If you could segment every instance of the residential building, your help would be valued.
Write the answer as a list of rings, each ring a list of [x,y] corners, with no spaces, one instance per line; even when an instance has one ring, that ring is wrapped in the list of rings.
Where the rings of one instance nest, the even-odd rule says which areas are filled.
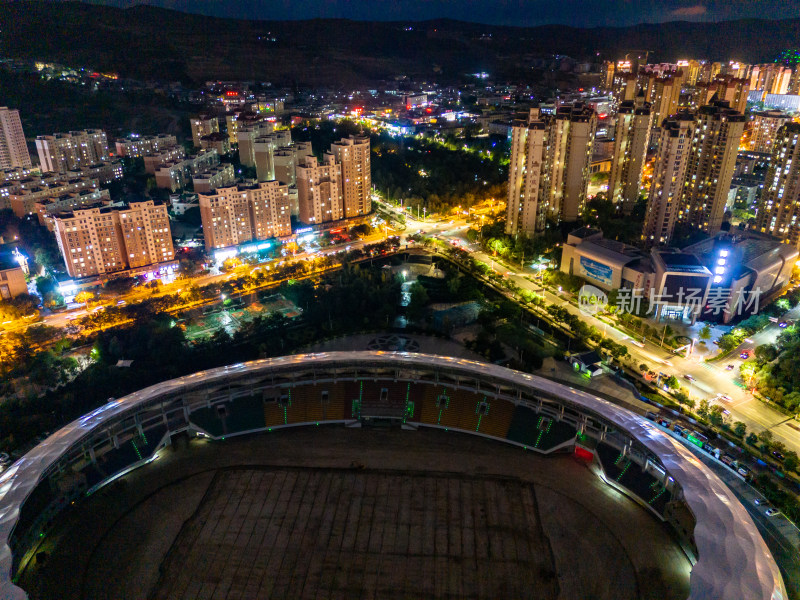
[[[345,217],[348,218],[365,215],[371,212],[371,194],[372,190],[371,177],[370,140],[368,136],[351,136],[331,145],[331,152],[341,165],[342,173],[342,193]]]
[[[266,121],[260,120],[246,126],[240,124],[237,133],[237,138],[239,158],[242,165],[255,168],[256,164],[255,152],[256,140],[273,132],[273,123]]]
[[[18,110],[0,106],[0,169],[25,168],[30,168],[32,164],[28,150]]]
[[[69,275],[74,278],[98,277],[102,279],[127,274],[138,268],[158,265],[174,260],[174,251],[166,206],[147,201],[131,202],[127,207],[107,206],[94,206],[57,214],[53,216],[55,236]]]
[[[99,189],[98,179],[86,177],[77,177],[75,178],[57,178],[35,179],[14,187],[13,191],[6,197],[7,207],[12,209],[15,215],[20,218],[37,214],[36,203],[45,200],[88,190],[93,192]]]
[[[187,181],[194,175],[207,170],[219,164],[219,156],[215,150],[201,150],[198,154],[181,159],[171,160],[159,165],[155,172],[156,183],[157,187],[169,189],[172,193],[186,186]]]
[[[291,145],[291,133],[289,129],[285,129],[259,135],[252,141],[252,155],[256,172],[257,181],[270,181],[276,179],[274,168],[274,152],[279,147]],[[242,144],[240,141],[240,158],[242,150]]]
[[[83,169],[107,159],[109,155],[107,137],[103,130],[84,130],[65,133],[56,133],[52,135],[44,135],[36,137],[36,145],[42,171],[63,173]]]
[[[695,118],[691,113],[682,112],[664,120],[660,127],[658,146],[643,229],[642,240],[646,246],[667,245],[671,238],[679,210],[695,126]]]
[[[275,150],[273,156],[274,179],[291,187],[296,185],[296,150],[294,146],[282,146]]]
[[[720,230],[726,206],[740,141],[746,118],[740,113],[732,109],[727,101],[715,101],[709,105],[701,107],[697,113],[697,122],[691,144],[691,154],[687,167],[680,211],[678,219],[692,227],[713,234]]]
[[[38,218],[39,224],[46,226],[51,232],[53,229],[52,215],[56,214],[95,205],[106,205],[111,204],[111,198],[108,190],[96,188],[75,191],[36,200],[34,204],[34,211]]]
[[[23,267],[17,259],[18,255],[7,247],[0,248],[0,300],[9,300],[19,295],[28,293],[28,288]]]
[[[174,259],[174,251],[167,207],[149,200],[141,202],[131,202],[127,207],[114,211],[118,218],[126,253],[127,268],[134,269],[154,264],[169,262]]]
[[[226,134],[217,131],[204,136],[200,140],[200,147],[203,149],[213,149],[220,155],[227,155],[230,151],[230,144],[228,136]]]
[[[677,113],[681,90],[680,78],[675,75],[664,77],[654,78],[652,84],[650,93],[646,93],[646,97],[652,103],[651,110],[653,118],[651,126],[657,129],[665,118]]]
[[[193,188],[196,193],[212,193],[214,189],[230,186],[234,184],[236,180],[235,172],[231,163],[226,163],[214,166],[197,173],[192,176]]]
[[[625,214],[630,214],[639,198],[643,168],[645,164],[652,120],[651,107],[649,103],[644,102],[644,97],[642,93],[633,101],[622,101],[618,110],[608,187],[608,198],[620,207]]]
[[[206,250],[210,250],[240,245],[247,242],[291,235],[291,220],[288,196],[288,187],[276,181],[218,189],[212,194],[198,194]]]
[[[315,157],[311,156],[304,157],[302,162],[297,165],[297,184],[300,221],[309,225],[338,220],[345,218],[341,184],[342,168],[336,161],[332,154],[326,154],[323,162],[319,163]]]
[[[800,174],[800,123],[790,122],[783,125],[777,132],[756,218],[757,229],[775,237],[800,249]]]
[[[244,128],[261,123],[266,121],[266,116],[249,111],[240,111],[227,114],[226,119],[227,131],[231,145],[238,143],[238,132],[240,128]]]
[[[135,136],[128,138],[120,138],[115,141],[116,155],[123,157],[142,157],[160,153],[167,149],[177,146],[177,139],[174,135],[166,134],[161,134],[154,136]]]
[[[789,115],[782,111],[776,110],[767,110],[765,111],[755,111],[751,113],[751,125],[749,139],[749,150],[756,152],[772,153],[773,143],[780,127],[790,120]]]
[[[151,174],[155,174],[158,169],[163,165],[172,162],[182,161],[186,156],[183,146],[175,146],[163,150],[157,153],[151,154],[143,157],[145,172]]]
[[[211,134],[219,132],[219,122],[217,117],[209,115],[200,115],[190,119],[190,123],[193,143],[195,147],[201,147],[201,140],[202,138]]]
[[[548,134],[548,167],[550,171],[548,186],[548,210],[559,220],[569,222],[577,220],[581,213],[586,199],[589,177],[589,170],[593,143],[597,125],[597,113],[580,102],[558,106]]]
[[[505,232],[510,235],[515,235],[520,232],[530,236],[544,230],[547,213],[547,204],[546,187],[542,180],[549,175],[545,166],[548,123],[542,117],[538,108],[532,108],[526,119],[515,120],[512,125],[506,224]]]

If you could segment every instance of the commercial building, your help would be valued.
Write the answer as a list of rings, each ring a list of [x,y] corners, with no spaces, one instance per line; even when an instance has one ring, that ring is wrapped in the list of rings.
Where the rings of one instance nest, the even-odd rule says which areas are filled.
[[[177,140],[174,135],[164,134],[159,134],[155,136],[133,136],[129,138],[120,138],[115,141],[116,155],[123,157],[141,157],[160,153],[177,145]]]
[[[297,165],[297,184],[300,221],[310,225],[331,221],[336,221],[345,218],[342,187],[342,168],[332,154],[326,154],[323,162],[319,163],[315,157],[311,156],[304,157],[302,162]]]
[[[368,136],[351,136],[331,145],[331,152],[341,165],[342,173],[342,193],[345,217],[350,218],[365,215],[371,212],[371,194],[372,190],[371,177],[370,140]]]
[[[25,138],[18,110],[0,106],[0,169],[25,168],[30,168],[32,165]]]
[[[108,158],[108,145],[106,133],[101,130],[84,130],[65,133],[56,133],[52,135],[44,135],[36,137],[36,146],[42,171],[64,173],[89,167]]]
[[[166,206],[147,201],[131,202],[127,207],[89,207],[54,215],[54,233],[69,276],[77,279],[95,277],[102,279],[138,273],[142,268],[160,267],[174,260],[174,251]]]
[[[697,122],[691,144],[691,153],[686,171],[681,207],[678,219],[692,227],[713,234],[720,230],[726,206],[740,140],[743,132],[745,117],[740,113],[732,109],[727,101],[716,101],[711,104],[700,108],[697,113]]]
[[[644,102],[644,98],[641,94],[633,101],[623,101],[618,110],[608,188],[608,198],[620,207],[625,214],[629,214],[633,209],[640,196],[642,173],[646,158],[652,120],[651,108],[649,103]]]
[[[751,113],[751,118],[749,136],[749,150],[756,152],[771,153],[773,148],[773,144],[780,127],[790,120],[789,115],[782,111],[776,110],[767,110],[765,111],[755,111]]]
[[[776,237],[780,240],[796,247],[800,247],[800,168],[800,124],[791,122],[784,125],[777,132],[756,218],[758,230]]]
[[[193,188],[196,193],[209,193],[218,188],[231,186],[235,183],[236,178],[233,165],[229,163],[214,166],[197,173],[192,176]]]
[[[219,132],[219,122],[217,117],[209,115],[200,115],[190,119],[190,123],[193,143],[195,147],[201,147],[201,140],[202,138],[211,134]]]
[[[288,187],[276,181],[270,181],[247,186],[241,185],[234,187],[217,189],[214,194],[198,194],[206,250],[230,247],[256,240],[262,240],[291,235],[291,221],[288,194]]]
[[[705,304],[707,317],[721,319],[723,323],[728,323],[737,318],[752,314],[782,293],[791,281],[792,272],[800,254],[797,248],[751,232],[734,231],[719,233],[715,236],[684,248],[683,252],[694,256],[714,274],[708,297],[715,299],[711,306]]]
[[[580,277],[601,289],[607,291],[624,287],[649,290],[653,285],[652,267],[647,254],[635,247],[613,240],[604,239],[602,231],[596,228],[582,227],[568,234],[567,240],[563,247],[560,271]]]
[[[694,116],[684,112],[664,120],[660,126],[658,148],[649,195],[642,235],[642,239],[646,246],[664,245],[669,243],[679,211],[695,126]]]
[[[651,312],[655,318],[695,319],[704,305],[711,285],[712,275],[696,256],[673,250],[662,250],[652,249],[648,255],[635,247],[613,240],[604,239],[601,230],[584,227],[569,234],[563,249],[560,271],[580,277],[589,283],[605,291],[626,289],[629,293],[619,295],[625,298],[621,307],[627,312],[639,313],[645,299],[649,302]]]

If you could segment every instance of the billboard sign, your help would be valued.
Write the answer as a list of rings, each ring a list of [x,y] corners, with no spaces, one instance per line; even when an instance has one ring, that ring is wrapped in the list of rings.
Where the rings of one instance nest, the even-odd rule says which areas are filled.
[[[613,269],[608,266],[581,255],[580,260],[581,275],[607,286],[612,286]]]

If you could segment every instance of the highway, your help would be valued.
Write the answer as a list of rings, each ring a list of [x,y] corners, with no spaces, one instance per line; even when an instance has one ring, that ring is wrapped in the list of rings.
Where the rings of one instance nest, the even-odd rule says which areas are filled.
[[[771,431],[774,440],[784,443],[787,449],[800,453],[800,423],[776,409],[760,401],[742,387],[739,369],[742,361],[738,354],[744,349],[767,343],[773,343],[782,329],[776,324],[772,324],[754,336],[731,354],[730,360],[708,363],[697,354],[685,358],[671,353],[650,340],[633,342],[628,334],[591,315],[584,314],[563,295],[552,292],[527,278],[537,275],[537,271],[502,265],[493,257],[482,251],[477,244],[471,244],[466,237],[468,226],[464,219],[434,222],[413,220],[406,212],[406,232],[400,237],[403,244],[408,236],[421,230],[427,234],[458,241],[459,245],[471,251],[474,258],[487,264],[500,273],[510,273],[509,278],[519,287],[539,294],[549,303],[561,306],[616,342],[626,345],[636,364],[645,363],[654,371],[676,376],[692,398],[697,401],[705,399],[724,408],[731,423],[738,421],[745,423],[749,432]],[[800,307],[796,307],[783,318],[800,318]],[[718,393],[729,397],[730,401],[719,398]],[[730,364],[735,365],[731,371],[724,368]],[[689,375],[694,380],[687,380],[683,375]]]

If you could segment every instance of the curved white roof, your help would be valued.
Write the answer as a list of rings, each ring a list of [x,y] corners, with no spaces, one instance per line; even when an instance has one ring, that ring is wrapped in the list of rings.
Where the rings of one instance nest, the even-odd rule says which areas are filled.
[[[682,488],[685,502],[696,518],[694,537],[698,558],[690,577],[690,600],[783,600],[788,597],[777,565],[746,510],[722,481],[687,449],[646,420],[625,409],[592,395],[546,379],[497,366],[453,357],[408,353],[368,352],[332,352],[319,354],[296,355],[237,364],[197,373],[154,385],[102,406],[60,429],[12,465],[0,478],[0,598],[12,600],[28,598],[25,592],[11,582],[12,557],[8,542],[24,501],[40,480],[45,470],[94,429],[112,423],[116,418],[165,395],[185,388],[247,374],[313,366],[321,370],[359,364],[412,367],[416,369],[460,371],[467,377],[487,377],[506,381],[511,385],[539,391],[562,400],[565,404],[597,415],[639,441],[660,460],[663,466]]]

